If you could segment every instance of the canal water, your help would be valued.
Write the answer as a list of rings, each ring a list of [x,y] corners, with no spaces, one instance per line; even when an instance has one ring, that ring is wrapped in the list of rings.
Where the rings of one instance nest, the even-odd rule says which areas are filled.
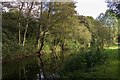
[[[32,57],[34,56],[30,57],[27,57],[23,59],[16,60],[11,62],[3,63],[2,66],[2,80],[37,80],[39,71],[39,67],[37,61],[38,63],[37,58],[38,57]]]

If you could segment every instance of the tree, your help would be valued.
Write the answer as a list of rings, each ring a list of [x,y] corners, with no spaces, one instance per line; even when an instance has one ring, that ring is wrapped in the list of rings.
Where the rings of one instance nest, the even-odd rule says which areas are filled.
[[[111,14],[115,14],[116,17],[118,21],[117,28],[118,29],[117,34],[119,38],[120,32],[119,34],[120,26],[119,28],[120,18],[120,1],[112,2],[114,1],[106,1],[108,5],[108,9],[110,13],[111,11]]]
[[[107,5],[110,11],[111,12],[116,14],[119,19],[120,17],[120,1],[111,1],[107,0],[109,1],[105,0],[107,1],[105,2],[109,4]]]
[[[107,10],[105,14],[101,14],[99,15],[97,20],[101,22],[102,25],[103,23],[103,26],[107,27],[109,32],[109,43],[115,43],[118,31],[118,21],[114,13],[111,13],[110,10]]]

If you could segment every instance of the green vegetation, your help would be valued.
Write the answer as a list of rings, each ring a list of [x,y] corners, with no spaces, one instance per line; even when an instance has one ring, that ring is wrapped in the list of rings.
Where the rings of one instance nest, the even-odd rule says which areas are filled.
[[[106,61],[103,65],[96,65],[95,67],[91,68],[87,71],[83,71],[85,70],[85,66],[83,66],[83,67],[79,64],[81,64],[80,59],[82,59],[82,60],[84,59],[80,58],[79,57],[78,55],[77,58],[76,58],[73,60],[75,61],[71,60],[72,62],[70,63],[74,65],[72,65],[68,64],[66,65],[70,67],[67,67],[63,70],[65,75],[63,75],[67,77],[71,80],[73,79],[88,78],[104,78],[102,79],[107,78],[117,78],[119,77],[118,70],[118,49],[106,49],[105,52],[106,53],[108,57]],[[77,70],[75,69],[78,69],[74,67],[79,67],[80,68]],[[75,60],[75,59],[79,58],[78,60]],[[66,71],[68,70],[68,68],[70,72]],[[71,68],[72,71],[70,71]],[[80,66],[82,67],[80,67],[78,66]]]
[[[53,2],[30,2],[8,3],[4,3],[3,1],[3,12],[2,14],[3,18],[2,23],[3,23],[2,27],[3,27],[2,31],[3,55],[2,53],[3,59],[3,64],[6,64],[10,62],[18,60],[22,60],[28,57],[32,57],[36,59],[35,64],[32,64],[28,66],[24,66],[28,63],[24,61],[23,61],[24,65],[18,70],[17,69],[18,65],[15,69],[17,70],[16,75],[16,77],[23,77],[27,80],[27,74],[28,76],[27,70],[29,73],[29,66],[33,67],[37,65],[37,72],[35,72],[34,77],[39,73],[39,76],[42,72],[44,77],[47,80],[48,77],[53,74],[59,75],[62,78],[74,79],[87,78],[91,78],[96,77],[94,78],[114,77],[118,77],[118,53],[116,45],[114,47],[114,44],[118,43],[119,38],[118,37],[119,33],[118,32],[119,28],[118,28],[120,20],[119,21],[118,13],[115,13],[111,11],[111,7],[107,10],[105,14],[100,14],[97,19],[94,19],[90,16],[86,16],[78,15],[76,11],[75,10],[75,2],[70,1],[72,2],[65,3]],[[7,7],[9,10],[7,13],[4,9]],[[7,75],[5,68],[4,71],[5,69],[4,80],[6,73]],[[10,75],[15,73],[14,69],[12,74],[11,72]],[[22,72],[23,70],[23,74],[21,74]],[[109,2],[108,5],[110,5]],[[7,78],[9,78],[8,75]]]

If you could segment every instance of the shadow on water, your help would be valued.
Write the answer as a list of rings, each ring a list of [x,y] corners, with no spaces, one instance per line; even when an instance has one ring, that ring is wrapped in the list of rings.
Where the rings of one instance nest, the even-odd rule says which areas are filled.
[[[39,68],[37,64],[37,57],[27,57],[27,58],[19,60],[20,61],[14,61],[7,63],[1,65],[3,66],[2,73],[2,80],[36,80],[37,76],[37,73],[39,73],[38,70],[39,72]]]

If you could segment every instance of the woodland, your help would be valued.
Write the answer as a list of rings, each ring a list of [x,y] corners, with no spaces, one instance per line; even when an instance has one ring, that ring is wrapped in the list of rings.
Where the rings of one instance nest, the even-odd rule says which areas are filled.
[[[120,27],[120,2],[106,2],[108,8],[105,13],[100,13],[96,19],[90,16],[79,15],[75,9],[77,7],[75,6],[76,2],[70,1],[72,2],[52,2],[48,1],[46,2],[2,2],[2,12],[0,15],[2,15],[2,58],[3,71],[2,72],[2,80],[59,80],[88,80],[92,78],[95,80],[108,80],[105,78],[111,78],[114,80],[118,80],[120,72],[119,67],[119,54],[120,35],[119,31]]]

